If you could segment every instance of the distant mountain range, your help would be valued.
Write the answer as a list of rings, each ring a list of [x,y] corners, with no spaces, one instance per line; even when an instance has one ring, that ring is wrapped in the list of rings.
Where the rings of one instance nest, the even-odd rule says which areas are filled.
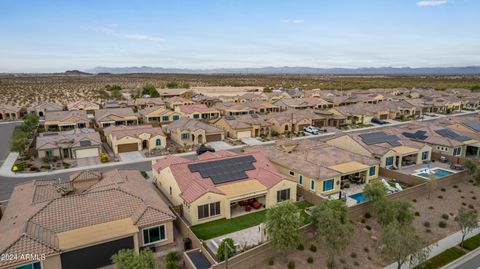
[[[422,75],[447,74],[460,75],[464,74],[469,75],[476,74],[480,74],[480,66],[432,68],[428,67],[422,68],[417,68],[403,67],[399,68],[395,67],[340,68],[324,68],[302,67],[272,67],[250,68],[229,68],[207,69],[194,69],[172,68],[142,66],[140,67],[98,67],[85,71],[94,74],[117,74],[140,73],[167,73],[190,74],[276,74],[303,75],[392,75]]]

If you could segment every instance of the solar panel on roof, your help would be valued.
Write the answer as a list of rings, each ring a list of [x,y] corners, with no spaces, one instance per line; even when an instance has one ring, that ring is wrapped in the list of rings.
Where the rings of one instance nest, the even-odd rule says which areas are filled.
[[[449,138],[460,142],[466,141],[472,139],[469,137],[460,135],[453,131],[449,129],[445,128],[446,129],[435,130],[436,133],[443,137]]]
[[[476,120],[472,120],[470,121],[466,121],[464,124],[473,129],[480,132],[480,121]]]
[[[187,166],[191,172],[199,172],[202,178],[210,178],[215,184],[219,184],[234,181],[236,180],[248,178],[246,171],[255,169],[255,167],[252,163],[256,161],[253,156],[249,155],[250,156],[243,156],[234,158],[191,164]]]
[[[383,132],[379,131],[379,132],[368,133],[359,135],[362,139],[362,140],[365,144],[370,145],[382,143],[387,143],[394,147],[402,145],[401,144],[398,140],[400,139],[395,135],[388,135]]]
[[[90,140],[84,140],[80,141],[80,146],[90,146],[92,144]]]
[[[414,133],[403,132],[402,135],[404,135],[406,137],[411,139],[422,140],[422,141],[428,138],[428,136],[424,135],[427,133],[424,131],[418,131]]]

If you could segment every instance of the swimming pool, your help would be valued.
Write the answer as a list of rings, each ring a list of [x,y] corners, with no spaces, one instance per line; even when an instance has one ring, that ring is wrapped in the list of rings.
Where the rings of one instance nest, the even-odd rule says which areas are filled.
[[[426,179],[431,179],[429,178],[436,179],[440,179],[447,176],[454,174],[455,172],[440,168],[435,168],[428,170],[429,169],[424,169],[421,171],[413,174],[413,175]]]
[[[351,198],[357,201],[357,203],[362,203],[367,201],[365,197],[363,192],[359,192],[361,193],[357,193],[349,196]]]

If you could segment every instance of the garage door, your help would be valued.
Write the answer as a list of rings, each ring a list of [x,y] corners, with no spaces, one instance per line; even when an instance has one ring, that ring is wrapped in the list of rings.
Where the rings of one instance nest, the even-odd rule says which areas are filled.
[[[99,153],[97,148],[92,148],[88,149],[80,149],[75,151],[76,157],[77,158],[95,157],[98,157],[99,155]]]
[[[61,259],[61,268],[75,269],[96,268],[106,266],[111,264],[110,257],[117,252],[122,249],[134,249],[134,244],[133,237],[129,237],[127,238],[121,239],[85,248],[63,253],[60,255]]]
[[[206,135],[206,141],[209,142],[218,141],[222,140],[222,138],[221,134],[214,134],[210,135]]]
[[[124,144],[118,145],[118,153],[127,152],[138,151],[138,144],[136,143],[132,143],[128,144]]]
[[[388,114],[381,114],[380,117],[380,119],[388,119]]]
[[[251,131],[240,131],[242,132],[237,132],[237,137],[238,139],[243,138],[250,138],[251,136]]]

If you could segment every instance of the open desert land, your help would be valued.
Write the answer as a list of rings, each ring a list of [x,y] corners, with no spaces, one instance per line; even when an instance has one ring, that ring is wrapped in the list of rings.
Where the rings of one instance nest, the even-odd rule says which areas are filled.
[[[323,89],[345,89],[392,88],[432,87],[441,90],[449,88],[480,88],[480,75],[440,75],[424,76],[417,75],[413,76],[387,75],[378,76],[290,75],[203,75],[185,74],[147,74],[100,75],[65,75],[61,74],[53,75],[0,75],[0,102],[20,106],[28,106],[36,102],[51,102],[63,104],[82,99],[97,101],[107,98],[109,94],[104,87],[108,84],[116,84],[125,89],[134,89],[141,88],[148,83],[158,88],[165,88],[167,83],[173,81],[189,84],[191,88],[199,90],[206,95],[237,95],[252,89],[262,89],[262,87],[280,87],[312,89],[318,88]]]

